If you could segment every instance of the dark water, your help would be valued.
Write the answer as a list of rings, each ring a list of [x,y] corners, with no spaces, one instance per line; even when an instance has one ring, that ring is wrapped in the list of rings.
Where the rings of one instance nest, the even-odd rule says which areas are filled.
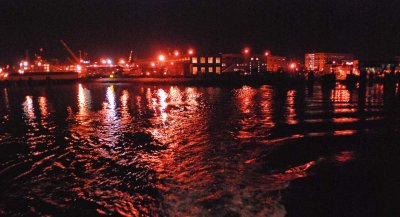
[[[84,84],[65,86],[18,88],[1,88],[0,97],[0,184],[1,195],[0,214],[4,216],[40,215],[51,216],[83,216],[106,215],[139,216],[371,216],[399,216],[399,188],[399,108],[396,101],[384,101],[383,87],[379,85],[369,88],[365,99],[359,99],[356,91],[351,92],[339,85],[333,91],[323,91],[317,86],[312,94],[304,90],[283,90],[272,86],[208,87]]]

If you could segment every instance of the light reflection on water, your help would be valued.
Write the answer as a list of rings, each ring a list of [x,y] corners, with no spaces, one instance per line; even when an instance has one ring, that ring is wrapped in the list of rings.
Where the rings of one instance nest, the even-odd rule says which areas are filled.
[[[309,176],[309,170],[319,165],[322,160],[343,164],[357,157],[351,150],[333,150],[328,153],[317,153],[318,157],[303,159],[293,154],[288,158],[276,156],[274,151],[287,148],[285,144],[293,142],[301,146],[304,138],[326,137],[329,145],[329,138],[337,136],[351,136],[367,130],[359,126],[360,121],[381,121],[385,119],[380,112],[361,119],[357,111],[357,95],[341,86],[330,92],[325,93],[317,87],[312,97],[306,97],[304,89],[286,90],[264,85],[259,87],[244,86],[236,88],[224,87],[146,86],[87,84],[76,84],[57,91],[44,89],[40,92],[4,90],[5,108],[13,110],[15,116],[1,124],[2,130],[9,135],[8,141],[18,141],[18,147],[2,155],[0,172],[3,188],[2,196],[5,206],[0,206],[0,211],[7,214],[19,214],[54,215],[58,213],[88,215],[105,214],[129,216],[254,216],[283,215],[287,212],[281,202],[281,191],[286,189],[291,181]],[[370,106],[375,106],[382,102],[381,85],[368,90]],[[56,93],[60,91],[76,94],[67,95],[61,100]],[[292,163],[278,163],[283,159],[289,159]],[[14,103],[9,103],[9,94],[12,94]],[[0,145],[9,144],[0,140]],[[366,111],[374,111],[367,106]],[[369,129],[374,125],[366,125]]]

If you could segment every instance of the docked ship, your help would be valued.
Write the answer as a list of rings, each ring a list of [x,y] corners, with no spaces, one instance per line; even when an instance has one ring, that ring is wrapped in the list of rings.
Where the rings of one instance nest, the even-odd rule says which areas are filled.
[[[8,76],[2,80],[15,81],[36,81],[61,80],[59,81],[68,80],[75,80],[79,79],[83,68],[79,65],[67,65],[51,64],[37,55],[36,58],[32,63],[27,60],[22,60],[17,68],[8,74]]]

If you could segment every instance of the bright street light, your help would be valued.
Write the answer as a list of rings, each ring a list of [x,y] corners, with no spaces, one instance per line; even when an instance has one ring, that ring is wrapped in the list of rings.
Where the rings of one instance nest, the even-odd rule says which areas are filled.
[[[165,56],[163,55],[159,55],[159,61],[163,62],[164,60],[165,62]]]

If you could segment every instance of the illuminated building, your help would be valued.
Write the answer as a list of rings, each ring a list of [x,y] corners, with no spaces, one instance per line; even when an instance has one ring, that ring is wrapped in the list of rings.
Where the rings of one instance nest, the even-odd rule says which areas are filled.
[[[245,62],[244,58],[242,54],[223,54],[222,57],[222,64],[223,72],[232,72],[236,71],[235,68],[237,68],[239,63],[239,65],[241,65],[245,63]]]
[[[268,55],[267,58],[267,63],[266,61],[267,67],[267,71],[272,72],[277,72],[281,70],[286,71],[287,69],[288,61],[287,63],[287,58],[282,56],[278,56]]]
[[[341,53],[306,53],[305,56],[305,66],[306,70],[310,71],[314,71],[317,75],[321,75],[330,73],[334,72],[339,79],[345,77],[349,74],[358,74],[358,60],[355,60],[353,54]]]
[[[266,65],[267,67],[266,60],[267,55],[252,54],[251,55],[249,50],[245,49],[242,54],[237,54],[233,53],[229,54],[222,54],[222,63],[223,73],[238,73],[247,75],[255,73],[259,73],[266,72]]]
[[[190,75],[215,74],[221,74],[222,70],[222,60],[221,55],[203,55],[201,56],[192,56],[190,60]]]
[[[305,54],[305,66],[307,70],[318,72],[331,72],[329,67],[327,67],[327,64],[334,64],[338,62],[351,61],[355,60],[354,59],[354,55],[352,54],[338,53],[309,53]]]

